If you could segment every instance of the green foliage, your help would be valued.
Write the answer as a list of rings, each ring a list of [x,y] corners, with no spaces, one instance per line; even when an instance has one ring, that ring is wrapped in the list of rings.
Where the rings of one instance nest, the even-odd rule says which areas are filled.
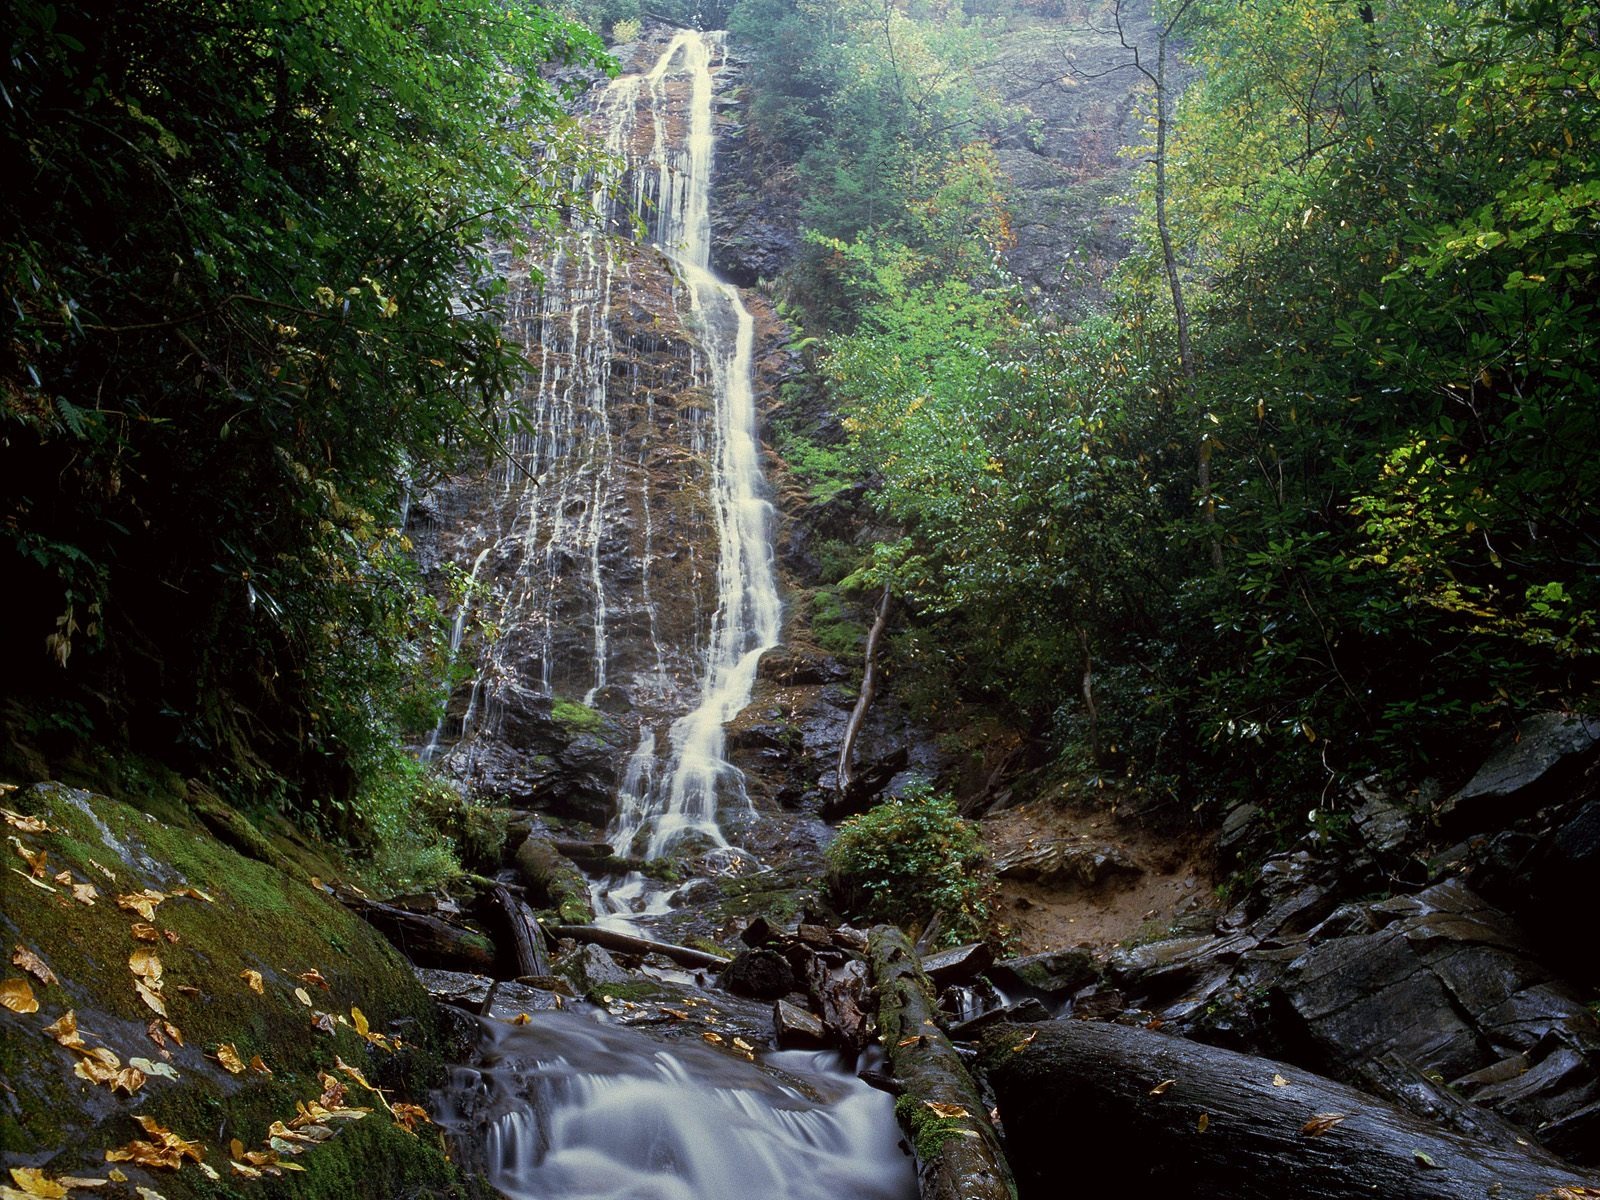
[[[835,588],[823,587],[812,593],[810,624],[812,636],[818,645],[828,653],[849,661],[858,659],[867,630]]]
[[[955,945],[991,933],[990,896],[995,882],[975,825],[959,816],[954,799],[918,785],[902,794],[842,823],[826,854],[830,891],[846,911],[907,927],[939,918],[942,945]]]
[[[500,290],[488,249],[554,221],[573,197],[565,181],[587,155],[539,65],[599,62],[598,42],[546,12],[483,1],[388,0],[331,9],[297,0],[243,0],[188,6],[152,0],[114,6],[26,1],[12,7],[0,77],[8,115],[0,140],[10,179],[0,201],[0,453],[0,568],[10,583],[18,648],[7,690],[42,709],[79,704],[100,737],[125,737],[192,770],[217,772],[243,801],[275,795],[302,812],[315,798],[345,826],[362,779],[384,773],[397,728],[430,726],[444,678],[440,613],[421,593],[395,522],[401,490],[484,448],[494,436],[495,402],[520,360],[498,333]]]

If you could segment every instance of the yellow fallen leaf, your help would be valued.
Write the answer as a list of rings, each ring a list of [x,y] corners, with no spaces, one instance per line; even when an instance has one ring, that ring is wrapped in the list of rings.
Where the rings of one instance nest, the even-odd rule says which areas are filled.
[[[431,1124],[431,1118],[426,1109],[419,1105],[403,1102],[398,1102],[392,1105],[391,1110],[396,1122],[411,1130],[418,1122],[425,1124]]]
[[[178,993],[187,997],[196,997],[202,994],[200,988],[192,985],[184,985],[180,984],[174,988]]]
[[[214,1181],[220,1179],[220,1174],[212,1167],[208,1163],[201,1161],[197,1165],[201,1172]]]
[[[163,974],[163,967],[159,956],[156,951],[145,947],[139,947],[133,951],[128,960],[128,967],[133,974],[146,980],[153,986],[157,985]]]
[[[232,1171],[239,1176],[249,1179],[257,1179],[262,1177],[262,1172],[255,1168],[244,1164],[236,1160],[230,1159],[229,1164]]]
[[[370,1028],[369,1023],[365,1015],[359,1007],[351,1006],[351,1019],[357,1033],[364,1038],[368,1036]]]
[[[1174,1086],[1176,1081],[1175,1079],[1167,1079],[1158,1083],[1149,1090],[1149,1095],[1160,1095],[1164,1094]]]
[[[754,1049],[753,1045],[741,1037],[734,1037],[732,1044],[737,1048],[752,1053]]]
[[[1019,1053],[1035,1040],[1038,1035],[1038,1030],[1033,1030],[1026,1035],[1021,1041],[1011,1047],[1013,1053]]]
[[[330,986],[317,969],[313,968],[298,975],[301,980],[327,991],[331,990]]]
[[[121,1183],[127,1181],[127,1175],[119,1169],[114,1168],[108,1172],[108,1177],[111,1182]]]
[[[163,1018],[169,1016],[164,1001],[159,994],[142,979],[136,978],[134,982],[135,990],[147,1007]]]
[[[134,1118],[146,1132],[147,1136],[163,1145],[177,1149],[182,1154],[197,1162],[204,1160],[200,1142],[186,1139],[171,1130],[163,1127],[151,1116],[135,1114]]]
[[[1346,1119],[1346,1114],[1327,1112],[1314,1114],[1300,1129],[1301,1134],[1310,1137],[1319,1137],[1323,1136],[1336,1125]]]
[[[933,1101],[924,1101],[923,1103],[938,1116],[945,1118],[962,1118],[970,1116],[970,1112],[960,1105],[942,1103]]]
[[[146,1075],[139,1069],[130,1065],[115,1073],[108,1083],[113,1092],[120,1091],[128,1095],[133,1094],[143,1087],[147,1079]]]
[[[8,824],[24,833],[33,834],[48,832],[51,828],[46,822],[39,818],[18,813],[8,809],[0,809],[0,813]]]
[[[97,889],[91,884],[87,883],[73,884],[71,890],[75,900],[87,906],[93,906],[98,895]]]
[[[48,852],[41,850],[31,850],[18,838],[12,835],[9,839],[16,849],[17,854],[28,863],[32,877],[42,880],[48,873],[47,861],[48,857]]]
[[[35,953],[21,945],[16,944],[11,962],[33,975],[44,985],[56,985],[59,980],[45,962]]]
[[[67,1195],[67,1188],[57,1181],[48,1179],[40,1169],[25,1167],[12,1167],[9,1172],[15,1182],[25,1195],[43,1200],[63,1200]]]
[[[147,942],[159,942],[161,934],[159,930],[153,925],[141,922],[135,922],[130,928],[131,935],[137,940]]]
[[[38,1011],[39,1005],[27,980],[22,978],[0,981],[0,1005],[18,1014],[30,1014]]]
[[[706,1042],[714,1044],[723,1044],[724,1040],[721,1035],[713,1031],[706,1031],[702,1033],[702,1037]]]
[[[250,989],[259,994],[264,994],[264,988],[263,977],[259,971],[252,969],[246,969],[240,973],[239,977],[245,980]]]
[[[528,1013],[524,1012],[519,1012],[517,1016],[510,1019],[510,1023],[514,1025],[525,1025],[531,1023],[532,1019]]]
[[[216,1058],[227,1071],[232,1074],[242,1074],[246,1069],[245,1064],[240,1057],[236,1048],[232,1043],[222,1043],[217,1046]]]
[[[52,876],[53,881],[59,884],[66,885],[71,885],[74,881],[74,877],[69,869],[64,869]]]
[[[1277,1087],[1284,1087],[1289,1086],[1289,1081],[1279,1074],[1274,1074],[1272,1078],[1272,1086]]]
[[[142,892],[118,895],[115,900],[119,908],[138,913],[147,922],[153,922],[156,907],[167,898],[163,894],[146,889]]]
[[[178,1027],[169,1022],[162,1023],[165,1034],[180,1046],[184,1045],[184,1041],[181,1032]]]
[[[248,1064],[250,1070],[255,1073],[269,1076],[273,1074],[270,1068],[266,1066],[262,1058],[259,1054],[254,1054]]]
[[[185,886],[174,890],[172,895],[193,898],[208,903],[215,903],[213,897],[198,889],[189,886]]]
[[[109,1182],[109,1178],[95,1177],[62,1176],[58,1179],[59,1183],[68,1188],[94,1189],[103,1187]]]
[[[115,882],[117,877],[114,872],[97,861],[91,858],[89,861],[91,865],[103,875],[108,881]]]
[[[294,996],[306,1007],[311,1007],[311,999],[308,992],[302,987],[298,987],[294,989]]]
[[[44,1032],[53,1038],[60,1044],[70,1049],[81,1048],[84,1044],[76,1024],[75,1010],[69,1010],[54,1022],[45,1028]]]
[[[180,1078],[178,1072],[167,1062],[156,1063],[147,1058],[139,1057],[130,1057],[129,1065],[138,1069],[148,1076],[159,1076],[176,1081]]]
[[[1203,1133],[1208,1129],[1210,1121],[1208,1113],[1201,1113],[1197,1121],[1197,1132]]]
[[[146,1186],[138,1185],[135,1190],[141,1200],[165,1200],[165,1197],[160,1193]]]

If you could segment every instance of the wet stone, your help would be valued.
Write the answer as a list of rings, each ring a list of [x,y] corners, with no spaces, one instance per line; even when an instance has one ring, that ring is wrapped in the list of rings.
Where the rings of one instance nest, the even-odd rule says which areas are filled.
[[[781,997],[773,1005],[773,1023],[776,1040],[780,1048],[811,1048],[825,1046],[828,1042],[825,1028],[819,1017]]]

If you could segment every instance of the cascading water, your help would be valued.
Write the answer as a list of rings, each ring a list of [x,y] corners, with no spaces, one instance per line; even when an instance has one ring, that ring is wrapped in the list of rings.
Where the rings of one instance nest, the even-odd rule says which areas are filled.
[[[728,845],[717,821],[719,789],[726,782],[737,790],[737,773],[725,762],[723,728],[749,701],[759,656],[779,640],[780,610],[770,546],[770,507],[765,499],[757,444],[753,372],[753,320],[736,290],[710,272],[711,228],[709,205],[714,147],[712,125],[713,53],[721,48],[723,34],[678,32],[649,73],[616,82],[602,111],[615,110],[614,127],[630,138],[641,107],[652,116],[649,151],[633,169],[639,208],[654,198],[654,241],[670,256],[687,288],[707,357],[714,404],[711,493],[718,543],[717,601],[697,704],[670,727],[670,759],[660,774],[634,768],[641,756],[654,753],[654,733],[645,732],[622,790],[610,841],[619,854],[642,848],[646,857],[656,857],[691,835],[716,848]],[[687,79],[691,89],[689,128],[681,146],[668,136],[663,117],[670,82]]]
[[[634,729],[631,753],[618,751],[613,815],[605,837],[619,854],[651,858],[685,850],[733,863],[726,823],[750,816],[743,775],[726,761],[724,726],[748,704],[760,655],[778,642],[781,618],[757,430],[754,372],[754,321],[736,289],[710,271],[715,79],[725,63],[724,34],[678,31],[647,70],[622,76],[597,92],[588,120],[623,169],[619,200],[597,187],[594,202],[605,218],[560,237],[536,272],[513,270],[507,329],[523,337],[536,373],[518,398],[517,431],[471,519],[476,536],[461,540],[457,553],[491,580],[483,610],[501,636],[481,648],[472,691],[447,763],[459,776],[473,780],[480,751],[515,741],[531,707],[576,702],[618,713]],[[665,900],[654,885],[638,877],[597,887],[597,908],[613,915],[658,910]],[[635,213],[645,221],[646,247],[618,236],[633,227]],[[430,757],[441,744],[442,727],[429,742]]]
[[[800,1200],[911,1200],[917,1191],[911,1161],[898,1147],[900,1136],[889,1097],[831,1066],[829,1054],[786,1052],[766,1056],[760,1066],[695,1043],[663,1045],[636,1031],[614,1028],[571,1014],[547,1013],[525,1026],[488,1022],[477,1066],[458,1068],[438,1118],[448,1130],[484,1130],[481,1143],[489,1180],[511,1200]]]

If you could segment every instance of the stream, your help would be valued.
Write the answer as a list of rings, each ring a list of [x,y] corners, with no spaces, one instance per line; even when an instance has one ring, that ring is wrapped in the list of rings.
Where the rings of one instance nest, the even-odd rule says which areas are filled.
[[[489,1180],[511,1200],[903,1200],[917,1195],[912,1161],[898,1146],[900,1136],[889,1097],[853,1077],[831,1052],[775,1051],[753,1063],[697,1042],[662,1043],[639,1031],[616,1027],[577,1013],[549,1012],[523,1025],[486,1021],[477,1064],[456,1069],[439,1117],[446,1128],[475,1129]]]

